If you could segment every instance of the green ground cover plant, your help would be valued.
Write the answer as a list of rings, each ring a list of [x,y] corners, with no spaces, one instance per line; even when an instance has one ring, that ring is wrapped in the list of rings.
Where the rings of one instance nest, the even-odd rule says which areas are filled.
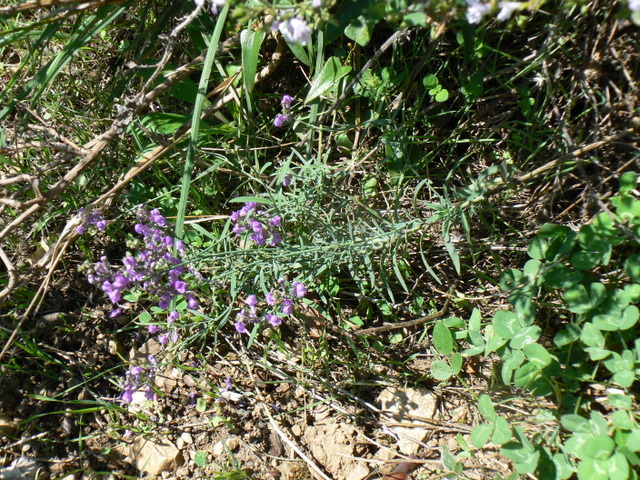
[[[354,478],[358,465],[384,465],[357,480],[391,472],[385,461],[397,459],[399,472],[418,478],[635,479],[640,466],[638,415],[640,264],[640,222],[637,85],[640,74],[638,1],[319,1],[162,0],[66,2],[18,2],[0,6],[0,293],[2,474],[36,478],[136,478],[168,476],[175,478],[271,478],[274,467],[287,480],[297,478]],[[411,454],[399,447],[402,437],[384,417],[377,396],[387,388],[434,392],[438,399],[428,437],[416,442]],[[142,440],[157,446],[168,441],[178,453],[155,470],[136,447]],[[328,445],[344,445],[345,451],[319,452]],[[20,461],[36,465],[31,473],[18,467]],[[410,415],[404,424],[426,428]]]

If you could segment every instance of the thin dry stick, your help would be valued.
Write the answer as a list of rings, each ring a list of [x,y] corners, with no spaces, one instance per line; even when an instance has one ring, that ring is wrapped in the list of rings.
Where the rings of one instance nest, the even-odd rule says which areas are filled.
[[[308,466],[316,472],[319,476],[325,480],[333,480],[322,471],[296,444],[282,431],[277,422],[270,413],[266,404],[262,403],[263,410],[269,420],[272,427],[280,437],[282,441],[286,443],[296,454],[306,462]]]
[[[447,298],[442,309],[432,314],[420,317],[412,320],[379,326],[366,329],[357,330],[351,333],[358,336],[363,335],[370,335],[392,330],[402,328],[412,327],[443,317],[448,310],[452,297],[451,293]],[[458,282],[456,282],[450,291],[454,292]]]

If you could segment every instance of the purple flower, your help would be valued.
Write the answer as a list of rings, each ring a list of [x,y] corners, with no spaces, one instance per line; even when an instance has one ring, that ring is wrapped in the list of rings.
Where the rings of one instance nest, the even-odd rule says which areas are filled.
[[[133,395],[134,391],[130,388],[126,388],[122,394],[121,398],[123,402],[131,404],[133,400]]]
[[[165,217],[164,216],[160,214],[159,209],[152,209],[149,215],[149,218],[160,227],[165,227],[167,226],[167,222]]]
[[[199,305],[198,301],[195,298],[192,294],[186,294],[185,296],[187,300],[187,305],[189,309],[194,310],[198,309]]]
[[[276,299],[274,293],[270,292],[265,296],[265,299],[266,303],[270,306],[272,306],[276,304]]]
[[[95,225],[99,231],[105,231],[107,224],[106,220],[102,219],[95,222]]]
[[[293,97],[287,94],[286,94],[282,97],[281,102],[281,104],[282,108],[286,109],[290,109],[291,107],[292,102],[294,99]]]
[[[273,226],[276,227],[280,227],[281,223],[281,219],[282,220],[280,216],[276,216],[272,217],[269,223]]]
[[[300,43],[301,45],[305,45],[310,42],[312,32],[305,20],[299,17],[295,17],[286,20],[278,24],[279,30],[287,41],[293,43]]]
[[[113,310],[109,313],[109,318],[113,318],[117,317],[121,314],[121,310],[118,308],[117,308]]]
[[[273,314],[268,314],[267,313],[266,318],[273,327],[277,327],[282,323],[282,319],[280,319],[277,315]]]
[[[85,225],[81,225],[76,228],[76,232],[78,235],[82,235],[86,232],[86,228],[87,229]]]
[[[151,334],[155,334],[159,332],[160,331],[160,327],[157,325],[153,324],[148,326],[148,332]]]
[[[282,311],[285,315],[289,315],[293,313],[293,308],[292,301],[289,299],[285,299],[283,302]]]
[[[173,324],[179,317],[179,312],[175,310],[174,310],[170,312],[168,316],[167,321],[169,324]]]
[[[157,337],[158,342],[162,345],[165,346],[168,344],[169,339],[169,335],[166,333],[162,334]]]
[[[282,181],[282,185],[283,187],[287,187],[291,185],[292,181],[292,175],[288,173],[287,173],[283,179]]]
[[[255,307],[258,303],[258,300],[256,296],[254,295],[249,295],[245,301],[245,303],[251,307]]]
[[[299,298],[301,298],[305,296],[307,292],[307,289],[305,285],[301,283],[297,282],[293,282],[294,290],[294,294]]]
[[[173,287],[177,292],[181,294],[185,294],[187,290],[188,286],[186,282],[180,280],[173,282]]]
[[[275,246],[281,243],[282,239],[281,235],[277,232],[273,232],[272,235],[272,239],[270,243],[270,246]]]
[[[279,128],[289,121],[289,117],[285,114],[281,113],[279,113],[275,118],[273,122],[275,127]]]
[[[152,388],[151,385],[147,385],[147,386],[145,390],[145,398],[148,400],[153,401],[155,398],[155,396]]]
[[[235,324],[235,327],[236,331],[242,334],[248,333],[248,332],[245,325],[242,320],[238,320]]]

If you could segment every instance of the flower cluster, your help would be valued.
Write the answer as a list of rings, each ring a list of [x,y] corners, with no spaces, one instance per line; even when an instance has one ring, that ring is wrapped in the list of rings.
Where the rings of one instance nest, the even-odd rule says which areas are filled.
[[[274,125],[277,127],[281,127],[291,119],[290,114],[291,105],[294,99],[291,95],[285,94],[281,100],[281,104],[283,111],[276,116],[274,120]]]
[[[147,400],[155,400],[155,395],[153,389],[154,380],[157,361],[153,355],[148,355],[149,366],[145,367],[137,366],[132,366],[125,374],[125,378],[123,386],[123,392],[121,396],[122,401],[126,403],[132,403],[134,399],[134,393],[143,391]]]
[[[279,16],[272,24],[271,27],[272,32],[279,30],[287,42],[294,43],[298,43],[302,45],[308,44],[311,38],[312,30],[304,19],[299,16],[285,18],[282,11]]]
[[[199,305],[185,278],[189,272],[197,278],[201,278],[197,272],[184,266],[185,245],[181,240],[177,240],[165,232],[168,223],[165,217],[156,209],[149,212],[141,206],[138,215],[138,220],[134,227],[135,232],[142,236],[142,246],[135,255],[128,253],[122,261],[122,266],[118,268],[113,267],[105,256],[101,257],[100,261],[85,268],[89,283],[100,286],[115,306],[110,316],[114,317],[120,314],[119,304],[125,291],[140,290],[158,299],[158,307],[163,310],[167,310],[175,299],[181,296],[187,301],[187,306],[191,309],[197,309]],[[149,332],[153,334],[159,334],[158,339],[163,345],[177,341],[179,337],[177,331],[171,327],[180,316],[176,310],[169,312],[167,319],[169,331],[163,331],[158,325],[150,325]],[[174,248],[178,256],[174,256]]]
[[[271,217],[263,210],[259,208],[257,203],[253,202],[248,202],[239,210],[232,213],[230,217],[234,224],[232,231],[239,236],[246,232],[250,232],[249,239],[259,245],[265,245],[274,246],[278,244],[282,241],[282,237],[279,231],[281,224],[281,217],[277,216]]]
[[[78,210],[78,214],[82,223],[76,228],[77,235],[83,235],[86,231],[88,227],[92,225],[96,227],[100,232],[105,231],[107,225],[106,221],[101,214],[92,209],[88,207],[86,207]]]
[[[484,17],[492,12],[493,8],[491,4],[482,2],[479,0],[466,0],[467,4],[466,18],[469,23],[474,24],[480,23]],[[515,11],[520,10],[526,5],[526,2],[500,1],[498,4],[499,11],[496,17],[499,21],[505,21],[511,18],[512,15]]]
[[[278,327],[286,317],[293,314],[294,310],[294,302],[298,299],[303,298],[307,293],[307,288],[303,283],[295,282],[289,285],[283,278],[279,278],[277,289],[272,289],[269,293],[265,295],[264,302],[261,302],[256,295],[249,295],[244,301],[246,307],[241,309],[236,318],[235,328],[240,333],[248,333],[247,326],[253,324],[263,321],[267,321],[273,328]]]

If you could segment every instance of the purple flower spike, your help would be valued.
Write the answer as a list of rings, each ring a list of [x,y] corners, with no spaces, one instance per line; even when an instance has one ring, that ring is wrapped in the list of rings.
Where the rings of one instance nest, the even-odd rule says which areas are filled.
[[[154,209],[150,212],[149,216],[151,220],[159,226],[161,227],[165,227],[167,226],[167,222],[166,218],[162,215],[160,214],[159,209]]]

